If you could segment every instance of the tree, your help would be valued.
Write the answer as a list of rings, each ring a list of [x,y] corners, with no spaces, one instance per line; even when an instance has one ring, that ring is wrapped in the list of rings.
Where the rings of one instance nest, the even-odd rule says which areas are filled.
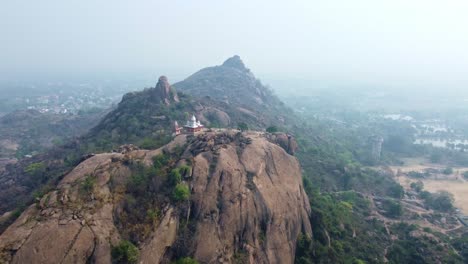
[[[247,131],[249,129],[247,124],[243,122],[239,123],[238,124],[238,129],[242,131]]]
[[[421,192],[421,198],[424,199],[427,206],[435,210],[446,212],[453,210],[454,206],[453,205],[454,199],[452,194],[446,191],[440,191],[434,194],[429,193],[425,191]]]
[[[388,200],[383,203],[384,208],[386,212],[387,216],[391,217],[396,218],[402,215],[403,211],[403,209],[400,202],[390,201],[392,200]]]
[[[453,169],[450,167],[445,168],[442,172],[444,173],[442,174],[449,175],[453,174]]]
[[[453,209],[453,205],[454,199],[452,194],[446,191],[441,191],[433,195],[432,203],[431,203],[433,208],[437,210],[444,211],[449,211]]]
[[[389,195],[393,197],[394,198],[400,199],[403,198],[404,194],[404,189],[400,184],[396,183],[397,184],[393,184],[389,189]]]
[[[412,182],[410,185],[411,188],[417,192],[421,192],[423,190],[424,186],[423,182],[422,181],[418,181],[416,182]]]

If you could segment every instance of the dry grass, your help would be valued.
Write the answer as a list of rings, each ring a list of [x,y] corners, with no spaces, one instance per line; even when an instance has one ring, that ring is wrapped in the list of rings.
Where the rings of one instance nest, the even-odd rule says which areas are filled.
[[[415,179],[407,177],[403,175],[400,175],[396,178],[405,189],[409,189],[411,183],[420,180],[424,183],[424,189],[430,192],[447,191],[453,194],[455,199],[455,206],[460,209],[463,213],[468,215],[468,181],[464,180],[462,176],[461,176],[463,172],[468,171],[468,167],[456,167],[452,175],[448,175],[438,174],[433,176],[429,179]],[[405,164],[402,166],[392,166],[391,168],[396,175],[399,169],[402,173],[413,171],[417,171],[421,172],[425,169],[429,168],[438,169],[445,169],[444,165],[430,163],[428,160],[420,158],[413,159],[404,159]]]

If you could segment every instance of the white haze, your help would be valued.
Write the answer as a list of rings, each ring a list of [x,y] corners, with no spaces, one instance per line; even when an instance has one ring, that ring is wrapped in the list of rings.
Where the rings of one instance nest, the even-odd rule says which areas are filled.
[[[149,0],[131,1],[111,0],[2,1],[0,5],[0,74],[3,78],[33,74],[85,74],[131,73],[172,74],[179,78],[187,75],[202,67],[220,64],[227,57],[238,54],[258,76],[268,79],[294,79],[340,83],[375,85],[393,87],[468,90],[468,2],[448,0],[440,1],[417,0],[313,1],[226,1]]]

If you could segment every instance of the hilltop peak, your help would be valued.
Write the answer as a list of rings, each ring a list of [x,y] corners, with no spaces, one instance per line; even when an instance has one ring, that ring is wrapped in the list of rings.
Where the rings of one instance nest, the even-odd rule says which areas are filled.
[[[236,55],[234,55],[234,56],[227,59],[222,65],[223,66],[234,68],[241,70],[247,70],[247,68],[245,66],[245,65],[241,59],[240,56]]]

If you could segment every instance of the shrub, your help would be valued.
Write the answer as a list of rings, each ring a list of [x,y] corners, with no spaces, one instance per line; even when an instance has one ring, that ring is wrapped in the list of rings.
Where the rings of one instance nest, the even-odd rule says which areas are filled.
[[[403,211],[402,207],[400,202],[390,201],[392,200],[387,200],[383,202],[383,207],[386,212],[386,215],[390,217],[397,218],[402,215]]]
[[[421,192],[423,190],[424,186],[423,182],[422,181],[418,181],[416,182],[412,182],[410,185],[411,189],[415,190],[417,192]]]
[[[238,129],[242,131],[247,131],[249,129],[247,124],[243,122],[242,122],[238,124]]]
[[[153,222],[157,220],[160,214],[159,210],[157,209],[148,209],[147,212],[147,217]]]
[[[199,262],[194,259],[190,257],[186,257],[184,258],[179,259],[174,263],[177,264],[199,264],[197,263]]]
[[[169,157],[167,155],[163,154],[160,154],[153,157],[153,166],[157,169],[159,169],[166,165],[167,161],[168,163]]]
[[[81,190],[86,194],[91,194],[94,189],[96,183],[96,179],[91,175],[87,175],[84,180],[81,184]]]
[[[452,194],[448,192],[444,191],[440,191],[434,194],[429,193],[425,193],[425,194],[423,198],[425,201],[426,205],[430,207],[435,210],[446,212],[451,211],[454,207],[453,205],[454,199]]]
[[[170,174],[170,181],[172,185],[176,185],[182,182],[182,176],[179,169],[177,168],[175,169],[173,169]]]
[[[271,126],[269,127],[265,130],[269,133],[273,133],[278,132],[278,128],[275,126]]]
[[[400,184],[396,183],[390,187],[388,191],[389,191],[389,195],[394,198],[400,199],[403,198],[404,194],[404,189]]]
[[[122,240],[118,245],[112,248],[112,253],[113,263],[136,263],[138,260],[139,253],[139,249],[133,244],[129,241],[125,240]]]
[[[146,137],[138,144],[139,147],[145,149],[154,149],[158,147],[159,147],[160,144],[161,143],[156,140],[152,138]]]
[[[192,167],[185,165],[183,165],[179,167],[179,170],[181,174],[187,176],[186,174],[189,173],[189,172],[191,168]]]
[[[36,162],[38,163],[33,163],[27,166],[25,170],[26,173],[33,176],[37,176],[42,175],[45,171],[45,165],[41,162]]]
[[[188,185],[187,185],[183,183],[180,183],[176,185],[173,192],[174,199],[177,201],[181,201],[188,200],[190,196],[190,191]]]
[[[35,162],[37,163],[32,163],[27,166],[24,170],[25,173],[29,175],[32,182],[31,184],[34,185],[43,182],[46,178],[46,166],[41,162]]]

